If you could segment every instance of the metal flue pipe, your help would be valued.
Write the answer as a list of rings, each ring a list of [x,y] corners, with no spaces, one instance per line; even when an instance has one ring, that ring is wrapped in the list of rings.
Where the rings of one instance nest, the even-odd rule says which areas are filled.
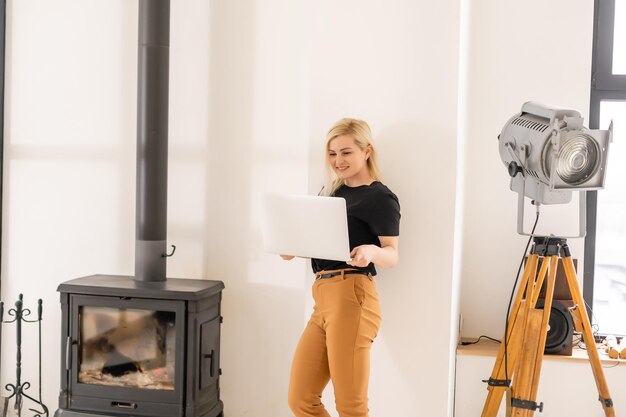
[[[166,280],[167,196],[168,155],[169,53],[170,21],[170,0],[139,0],[138,72],[137,151],[135,280],[141,282],[160,282]]]

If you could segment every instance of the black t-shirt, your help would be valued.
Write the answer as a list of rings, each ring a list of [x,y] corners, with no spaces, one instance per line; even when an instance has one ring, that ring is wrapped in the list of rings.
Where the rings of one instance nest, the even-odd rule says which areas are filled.
[[[379,236],[399,236],[400,208],[397,196],[380,182],[376,181],[369,185],[350,187],[342,185],[335,191],[334,196],[344,198],[346,201],[350,249],[367,244],[373,244],[380,247]],[[358,269],[369,272],[376,276],[375,264],[371,263],[365,268],[356,268],[344,262],[318,259],[311,259],[314,273],[324,270],[331,270],[347,268]]]

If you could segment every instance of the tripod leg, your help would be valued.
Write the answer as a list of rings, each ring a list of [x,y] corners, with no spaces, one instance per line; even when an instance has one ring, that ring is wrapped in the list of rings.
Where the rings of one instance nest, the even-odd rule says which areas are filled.
[[[535,308],[538,299],[541,291],[548,268],[548,266],[552,267],[551,263],[547,262],[544,257],[542,261],[540,269],[534,286],[532,294],[530,307]]]
[[[558,256],[553,254],[550,258],[550,271],[548,279],[544,306],[543,310],[534,308],[529,309],[526,330],[524,335],[522,352],[519,361],[519,369],[516,374],[512,389],[513,398],[512,403],[512,417],[532,417],[537,408],[541,410],[542,406],[535,404],[547,333],[558,264]],[[544,257],[542,272],[547,265],[547,261]],[[537,292],[541,289],[536,287]],[[544,281],[540,277],[539,281]]]
[[[540,331],[543,313],[541,310],[531,309],[529,311],[519,362],[519,368],[516,372],[512,387],[512,398],[511,403],[512,413],[512,417],[521,417],[532,416],[523,405],[532,400],[530,393],[533,387],[538,381],[534,375],[535,363],[541,360],[543,352],[537,351],[540,344],[541,333]]]
[[[552,305],[553,304],[554,290],[556,283],[556,279],[559,263],[559,257],[555,255],[550,258],[550,274],[548,280],[544,302],[542,323],[540,332],[542,336],[538,350],[541,356],[536,363],[534,374],[535,374],[535,378],[538,382],[541,373],[542,359],[544,353],[547,336]],[[531,395],[532,400],[535,401],[537,396],[538,387],[538,383],[535,383],[532,388]]]
[[[607,417],[615,417],[615,412],[606,381],[597,350],[595,346],[595,341],[589,318],[577,279],[576,274],[571,256],[567,253],[562,259],[566,274],[567,282],[575,304],[577,305],[578,313],[581,319],[582,333],[588,355],[594,376],[600,399],[604,412]]]
[[[489,381],[488,394],[481,417],[496,417],[505,391],[509,389],[509,385],[505,383],[501,382],[497,385],[499,381],[503,381],[508,376],[508,380],[512,379],[514,369],[519,352],[521,341],[521,337],[524,332],[523,328],[526,321],[526,312],[527,308],[524,293],[528,294],[530,289],[534,287],[535,278],[538,261],[538,255],[532,253],[527,260],[520,285],[513,304],[507,328],[506,341],[507,339],[507,348],[505,353],[505,343],[501,344]],[[505,362],[507,368],[505,373]],[[504,360],[506,354],[507,360]]]
[[[512,377],[514,372],[513,371],[518,356],[521,343],[521,338],[523,331],[522,327],[524,326],[526,319],[526,314],[525,301],[522,301],[512,329],[509,333],[507,354],[508,358],[507,364],[509,381]],[[502,382],[502,385],[488,385],[488,394],[481,417],[496,417],[499,410],[504,393],[509,389],[509,384]],[[503,381],[505,377],[504,366],[504,349],[502,344],[501,346],[490,381]]]

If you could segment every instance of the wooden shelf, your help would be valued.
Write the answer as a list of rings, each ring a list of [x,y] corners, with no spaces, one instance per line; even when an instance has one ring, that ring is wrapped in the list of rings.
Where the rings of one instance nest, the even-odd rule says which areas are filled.
[[[487,356],[496,357],[500,344],[487,339],[485,339],[475,344],[469,345],[457,345],[457,355]],[[567,356],[544,354],[544,360],[571,361],[589,361],[586,350],[574,346],[572,356]],[[599,354],[601,363],[611,365],[615,365],[621,360],[609,358],[603,349],[599,349]],[[476,339],[464,339],[461,341],[472,341]]]

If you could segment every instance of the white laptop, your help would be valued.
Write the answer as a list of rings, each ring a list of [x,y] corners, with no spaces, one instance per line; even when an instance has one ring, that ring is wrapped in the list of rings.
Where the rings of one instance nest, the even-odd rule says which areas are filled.
[[[342,261],[350,261],[350,254],[346,207],[344,198],[315,196],[274,194],[265,194],[262,200],[262,229],[263,241],[265,250],[272,253],[302,257]]]

